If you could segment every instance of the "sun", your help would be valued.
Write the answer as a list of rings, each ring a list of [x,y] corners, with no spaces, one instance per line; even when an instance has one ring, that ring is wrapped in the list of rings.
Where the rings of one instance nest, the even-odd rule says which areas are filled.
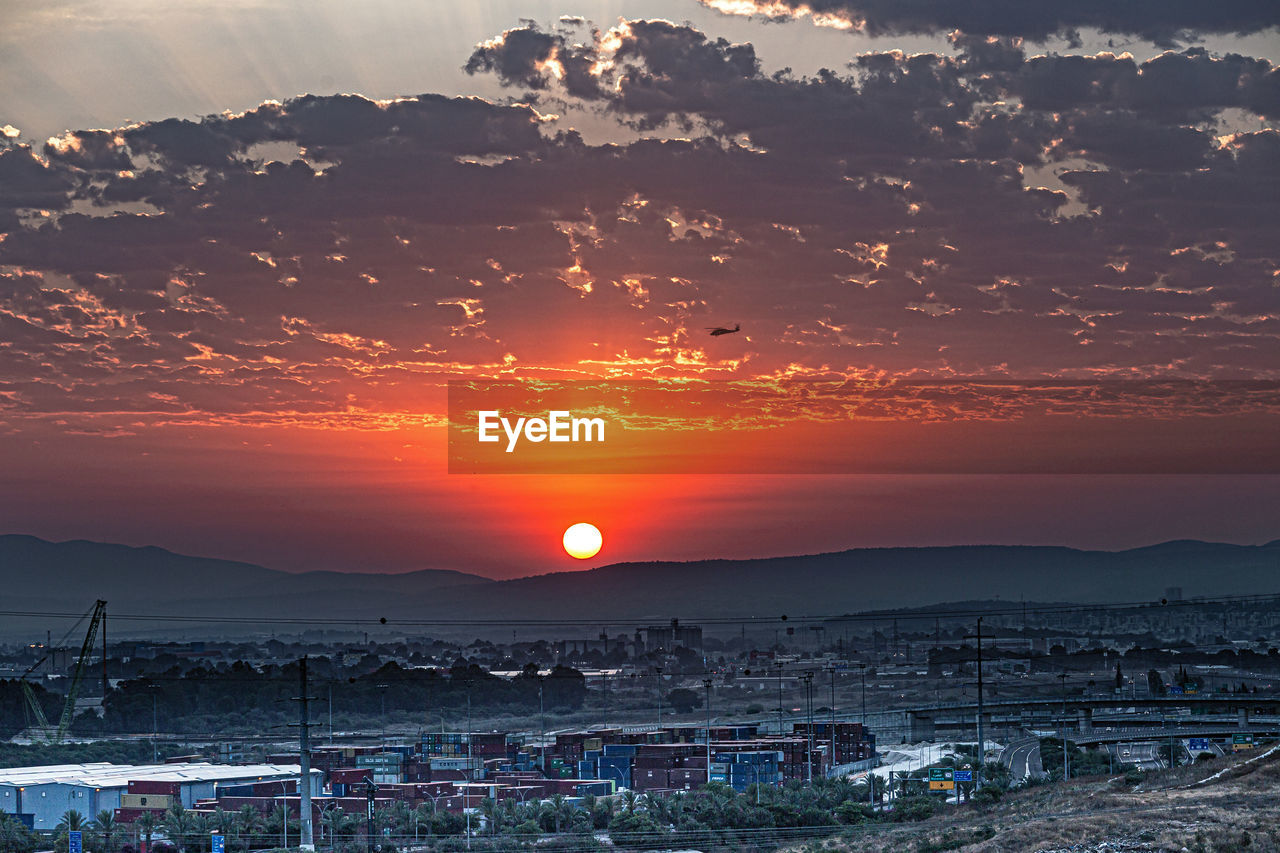
[[[587,559],[594,556],[600,551],[603,541],[601,531],[591,523],[580,522],[572,525],[565,530],[563,537],[563,545],[567,554],[578,559]]]

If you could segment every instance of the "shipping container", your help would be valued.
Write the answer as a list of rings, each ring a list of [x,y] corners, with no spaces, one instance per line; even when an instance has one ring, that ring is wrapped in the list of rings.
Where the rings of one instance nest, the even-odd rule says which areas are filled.
[[[165,794],[177,797],[180,793],[180,783],[175,781],[139,780],[129,780],[127,787],[127,792],[133,794]]]

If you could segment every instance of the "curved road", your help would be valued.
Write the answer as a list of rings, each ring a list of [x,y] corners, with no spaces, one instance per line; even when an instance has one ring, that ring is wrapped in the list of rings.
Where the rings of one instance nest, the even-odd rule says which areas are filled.
[[[1011,742],[1002,750],[999,760],[1009,769],[1013,779],[1024,779],[1030,777],[1042,777],[1044,773],[1040,755],[1040,742],[1038,737],[1025,737]]]

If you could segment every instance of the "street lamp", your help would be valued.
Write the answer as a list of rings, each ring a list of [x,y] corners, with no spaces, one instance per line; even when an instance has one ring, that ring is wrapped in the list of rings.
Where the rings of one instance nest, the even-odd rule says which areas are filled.
[[[626,789],[630,786],[628,786],[620,768],[615,766],[610,766],[608,769],[617,775],[620,788]],[[708,775],[709,773],[709,767],[708,769]]]

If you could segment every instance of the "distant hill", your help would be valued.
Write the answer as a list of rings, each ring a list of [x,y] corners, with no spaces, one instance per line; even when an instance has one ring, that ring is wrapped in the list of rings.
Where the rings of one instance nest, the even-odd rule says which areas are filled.
[[[350,620],[569,620],[621,628],[651,620],[717,618],[776,620],[779,615],[814,616],[987,599],[1097,603],[1159,600],[1167,587],[1180,586],[1185,597],[1280,593],[1280,541],[1257,547],[1183,540],[1116,552],[1033,546],[975,546],[856,549],[834,553],[744,560],[620,563],[585,571],[552,573],[499,582],[452,570],[426,570],[394,575],[332,572],[286,573],[251,564],[179,555],[159,548],[138,548],[81,541],[52,543],[28,536],[0,536],[0,577],[7,611],[80,611],[101,596],[113,613],[261,618],[265,629],[275,619],[296,618]],[[116,623],[115,631],[128,630],[130,623]]]
[[[580,619],[617,614],[633,618],[687,616],[719,617],[833,614],[971,600],[992,599],[1093,603],[1159,600],[1169,586],[1181,586],[1184,596],[1280,593],[1280,545],[1251,546],[1187,541],[1115,552],[1041,546],[971,546],[857,549],[825,554],[745,560],[621,563],[581,572],[551,574],[501,582],[483,590],[455,589],[443,596],[456,611],[511,607],[529,613],[568,612]]]
[[[407,596],[413,598],[451,586],[493,583],[492,579],[451,570],[423,570],[397,574],[368,574],[321,571],[300,573],[283,572],[250,563],[182,555],[157,547],[135,547],[78,540],[56,543],[25,535],[0,535],[0,587],[3,591],[3,610],[86,611],[98,597],[109,601],[109,613],[217,615],[225,614],[269,618],[273,616],[340,615],[346,606],[373,611]]]

